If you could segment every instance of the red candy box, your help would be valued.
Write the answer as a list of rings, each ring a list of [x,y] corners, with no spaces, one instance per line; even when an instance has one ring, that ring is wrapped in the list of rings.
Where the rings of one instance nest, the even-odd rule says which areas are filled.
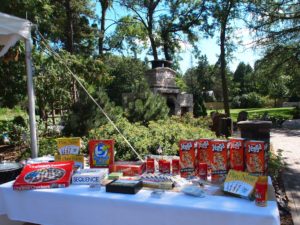
[[[146,163],[138,161],[139,162],[118,161],[120,162],[115,162],[115,163],[109,166],[109,172],[123,172],[123,175],[126,176],[135,176],[140,175],[144,172],[146,167]]]

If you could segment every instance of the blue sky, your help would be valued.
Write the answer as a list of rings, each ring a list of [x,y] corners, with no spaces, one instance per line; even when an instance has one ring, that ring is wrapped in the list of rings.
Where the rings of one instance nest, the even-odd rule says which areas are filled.
[[[256,50],[252,47],[247,45],[251,38],[246,32],[244,37],[243,35],[243,41],[244,45],[239,45],[233,54],[233,59],[228,62],[229,69],[234,72],[239,63],[242,62],[249,64],[253,67],[256,60],[260,58],[259,50]],[[200,51],[201,49],[201,54],[206,55],[208,60],[210,64],[214,64],[218,61],[218,56],[220,53],[220,49],[217,43],[216,36],[215,38],[205,39],[201,40],[199,45]],[[190,67],[193,62],[193,66],[196,66],[197,61],[194,57],[191,60],[191,47],[187,45],[187,48],[180,54],[183,59],[180,63],[181,70],[184,72]]]

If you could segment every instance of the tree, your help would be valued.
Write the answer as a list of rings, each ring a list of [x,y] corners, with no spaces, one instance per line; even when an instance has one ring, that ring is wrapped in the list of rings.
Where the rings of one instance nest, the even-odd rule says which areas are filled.
[[[126,104],[125,109],[125,116],[129,121],[134,122],[140,122],[144,125],[148,125],[149,122],[167,118],[170,109],[168,107],[165,98],[158,94],[154,94],[150,89],[141,85],[140,89],[144,89],[139,91],[133,92],[129,97]]]
[[[77,55],[72,55],[65,51],[57,52],[62,60],[57,60],[56,56],[48,56],[38,52],[34,52],[34,59],[36,63],[36,72],[35,81],[37,105],[39,108],[40,118],[46,122],[48,113],[52,113],[52,120],[55,125],[54,114],[54,110],[58,109],[63,110],[69,110],[72,106],[72,94],[71,89],[73,77],[62,63],[67,64],[68,67],[75,71],[77,76],[81,79],[85,86],[90,92],[94,92],[98,88],[107,86],[111,81],[111,77],[106,73],[104,64],[100,60],[89,57],[89,58]]]
[[[158,51],[157,49],[159,44],[158,43],[157,35],[155,34],[156,24],[157,24],[156,17],[157,12],[159,8],[158,6],[163,1],[161,0],[149,0],[145,1],[133,0],[121,0],[121,5],[125,6],[126,8],[131,10],[135,15],[134,19],[135,18],[138,21],[143,24],[143,25],[147,31],[148,37],[151,45],[152,53],[154,60],[158,60]]]
[[[103,56],[104,50],[104,42],[106,27],[105,25],[106,17],[107,10],[112,6],[113,2],[113,0],[98,0],[101,6],[101,11],[100,28],[98,41],[98,45],[99,55],[102,56]]]
[[[233,82],[237,83],[239,87],[240,90],[238,94],[241,95],[250,92],[254,91],[255,87],[252,87],[252,83],[251,81],[253,69],[252,68],[248,63],[247,66],[244,62],[240,62],[235,71],[233,75]]]
[[[7,53],[5,57],[0,59],[0,81],[1,79],[0,86],[0,107],[7,107],[12,108],[17,105],[22,103],[26,97],[26,70],[24,61],[20,59],[24,59],[25,55],[24,47],[19,45],[14,49],[10,49],[8,53]]]
[[[214,0],[212,8],[215,21],[219,29],[219,36],[220,56],[219,61],[220,59],[220,73],[222,81],[223,98],[225,114],[229,117],[230,113],[228,93],[228,87],[226,75],[226,65],[227,67],[226,59],[229,55],[230,49],[232,46],[229,40],[230,34],[232,30],[232,26],[231,22],[238,17],[238,13],[241,8],[239,8],[239,0],[226,0],[224,1]],[[227,52],[226,50],[227,47]]]
[[[171,1],[157,0],[142,1],[132,0],[123,0],[121,4],[132,11],[134,15],[133,18],[144,26],[148,36],[151,46],[152,53],[154,60],[158,60],[158,53],[163,52],[166,60],[172,61],[176,60],[175,52],[180,48],[180,43],[187,40],[192,43],[196,42],[199,37],[199,30],[208,31],[210,27],[208,17],[210,12],[207,8],[208,1],[204,0],[198,0],[194,1],[188,0],[169,0]]]
[[[110,97],[110,99],[120,106],[123,104],[122,99],[122,95],[126,93],[136,92],[140,91],[143,92],[143,89],[139,89],[141,84],[146,85],[146,81],[144,76],[146,71],[148,68],[143,62],[137,59],[133,59],[129,57],[111,56],[107,56],[104,60],[104,62],[107,67],[107,71],[110,75],[112,80],[110,84],[108,84],[106,88],[108,96]]]
[[[263,59],[256,65],[259,70],[266,74],[274,73],[275,77],[266,76],[271,80],[281,79],[285,80],[285,78],[280,78],[280,76],[288,76],[287,86],[289,90],[289,96],[299,96],[300,84],[299,86],[300,74],[299,70],[300,54],[300,18],[299,3],[293,0],[279,1],[271,0],[273,1],[260,1],[251,2],[248,6],[248,10],[252,16],[248,18],[248,22],[249,28],[256,32],[256,37],[255,44],[264,48],[265,52]]]
[[[194,115],[198,117],[198,116],[202,116],[206,115],[206,109],[204,105],[204,101],[207,101],[209,97],[206,92],[213,90],[214,89],[213,87],[215,83],[215,78],[216,78],[212,72],[212,67],[209,63],[206,56],[200,56],[199,58],[198,65],[194,68],[188,69],[184,76],[184,80],[187,86],[187,92],[193,94],[194,106]]]
[[[109,39],[109,44],[110,48],[119,52],[123,54],[124,55],[133,55],[134,58],[137,59],[137,55],[142,52],[142,50],[146,49],[147,37],[147,32],[144,28],[143,24],[141,22],[137,21],[131,16],[128,15],[123,17],[117,22],[117,25],[114,33]]]
[[[67,118],[65,127],[63,131],[64,135],[82,136],[86,136],[92,128],[94,129],[108,123],[106,117],[101,113],[99,109],[91,100],[86,94],[83,93],[78,96],[80,96],[79,101],[73,104]],[[120,107],[116,107],[113,102],[111,102],[106,94],[103,89],[97,88],[92,93],[92,95],[95,99],[101,106],[113,121],[115,121],[122,116],[122,110]]]
[[[51,16],[52,29],[49,33],[49,27],[47,28],[49,35],[50,40],[54,43],[62,44],[63,48],[69,52],[73,54],[77,53],[90,55],[94,52],[95,44],[95,29],[89,24],[95,20],[95,16],[93,6],[89,0],[50,0],[53,8],[53,13]],[[60,28],[64,27],[64,29]]]
[[[299,59],[292,54],[293,50],[292,48],[290,52],[288,47],[284,46],[277,46],[276,50],[277,54],[276,55],[273,53],[274,49],[270,49],[270,52],[266,52],[265,57],[255,63],[255,75],[257,78],[260,93],[264,95],[268,95],[274,99],[274,105],[276,105],[277,99],[286,97],[295,96],[300,96],[300,90],[299,92],[300,84],[299,80],[300,76],[300,72]],[[292,61],[294,66],[290,66]]]
[[[185,34],[189,43],[193,43],[198,40],[199,36],[199,30],[202,30],[208,32],[210,28],[208,21],[208,17],[210,13],[208,9],[207,2],[206,0],[186,1],[171,0],[166,3],[168,7],[168,12],[160,16],[159,27],[160,31],[159,33],[162,44],[164,55],[166,60],[172,61],[174,58],[175,50],[180,48],[179,42],[183,41],[182,38]],[[193,29],[197,27],[197,30]]]

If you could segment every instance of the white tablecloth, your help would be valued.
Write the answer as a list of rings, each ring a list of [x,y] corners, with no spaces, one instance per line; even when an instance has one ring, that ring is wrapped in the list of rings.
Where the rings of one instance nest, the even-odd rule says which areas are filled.
[[[159,199],[151,197],[151,190],[142,190],[135,195],[118,194],[105,192],[105,188],[97,189],[92,189],[87,186],[71,186],[67,188],[55,189],[47,189],[24,191],[12,191],[12,182],[0,185],[0,213],[6,213],[10,219],[48,225],[158,225],[239,225],[243,224],[252,225],[280,225],[279,214],[276,201],[268,201],[267,207],[259,207],[252,201],[226,196],[207,196],[203,198],[197,198],[179,193],[171,192],[167,192]]]

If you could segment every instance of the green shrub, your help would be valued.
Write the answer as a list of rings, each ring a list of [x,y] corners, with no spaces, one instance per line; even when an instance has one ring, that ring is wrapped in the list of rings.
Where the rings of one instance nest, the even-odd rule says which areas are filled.
[[[40,157],[46,155],[54,155],[57,151],[57,145],[56,138],[50,137],[52,138],[40,138],[39,141],[39,149],[38,156]]]
[[[7,121],[0,121],[0,135],[7,135],[9,139],[9,144],[14,145],[21,145],[26,144],[28,143],[29,131],[29,126],[26,122],[22,116],[16,116],[13,120]]]
[[[280,172],[284,167],[284,162],[282,154],[283,150],[278,148],[277,153],[274,153],[273,148],[271,145],[271,150],[269,156],[268,170],[268,174],[273,178],[277,179],[280,173]]]
[[[244,94],[241,96],[235,96],[232,100],[231,107],[234,108],[259,108],[263,106],[264,105],[264,101],[262,97],[256,93],[252,92],[251,93],[245,94]]]
[[[197,139],[203,137],[215,137],[213,133],[208,128],[208,122],[203,119],[191,119],[189,115],[183,118],[177,117],[167,118],[166,120],[150,121],[147,127],[138,123],[130,123],[126,118],[120,118],[116,123],[117,126],[139,154],[143,157],[148,154],[157,154],[156,150],[161,147],[165,155],[178,155],[178,144],[180,139]],[[116,160],[135,160],[137,157],[123,139],[116,131],[111,124],[107,124],[93,130],[89,134],[89,139],[95,138],[100,139],[114,139],[115,141]],[[188,117],[190,119],[187,123]]]

